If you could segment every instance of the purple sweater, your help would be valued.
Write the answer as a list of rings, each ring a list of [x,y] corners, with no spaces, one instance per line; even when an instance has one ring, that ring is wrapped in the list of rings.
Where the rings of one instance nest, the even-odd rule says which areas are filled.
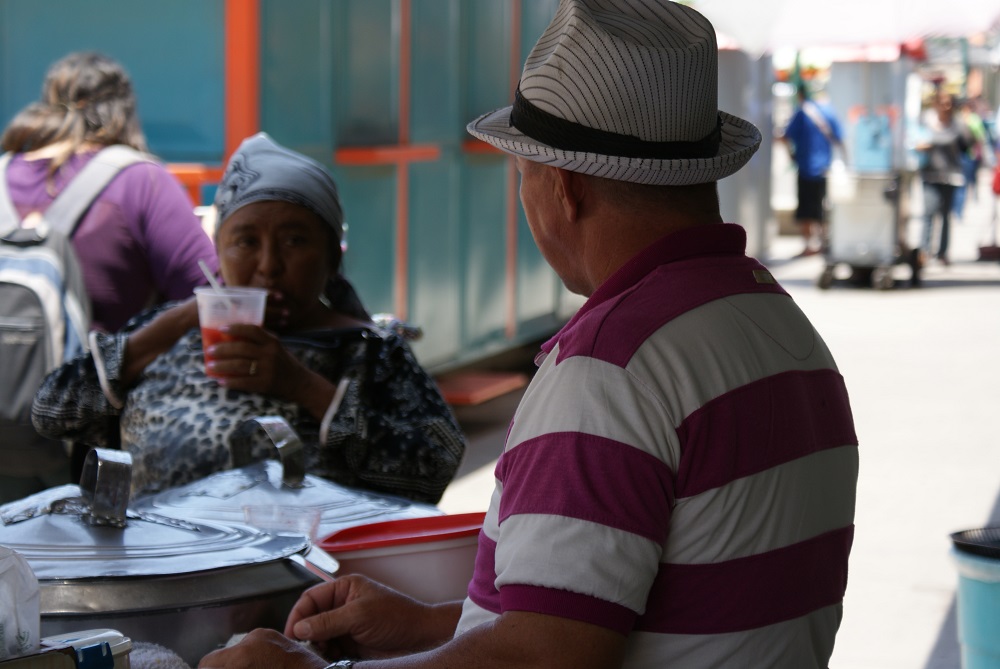
[[[93,312],[92,329],[115,332],[134,315],[146,308],[164,301],[183,299],[191,295],[193,287],[207,283],[196,261],[203,258],[214,271],[218,264],[214,245],[194,215],[191,201],[177,180],[160,164],[140,163],[125,168],[97,198],[76,229],[73,242],[83,273]],[[74,155],[55,175],[53,194],[47,187],[46,173],[50,161],[46,159],[27,161],[20,154],[8,165],[7,176],[11,198],[22,217],[33,211],[44,209],[95,153]]]

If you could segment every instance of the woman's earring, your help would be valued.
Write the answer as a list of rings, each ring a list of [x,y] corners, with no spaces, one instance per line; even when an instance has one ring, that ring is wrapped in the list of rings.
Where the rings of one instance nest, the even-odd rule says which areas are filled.
[[[324,294],[320,294],[319,299],[320,303],[325,307],[332,310],[332,305],[328,297]]]

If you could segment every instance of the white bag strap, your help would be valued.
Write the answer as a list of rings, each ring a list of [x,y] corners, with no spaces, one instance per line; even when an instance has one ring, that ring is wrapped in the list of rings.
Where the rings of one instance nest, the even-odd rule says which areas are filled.
[[[10,197],[6,176],[6,169],[12,157],[12,153],[6,152],[0,158],[0,237],[6,236],[10,232],[19,227],[21,219]]]
[[[836,144],[836,141],[832,134],[832,130],[830,126],[829,122],[823,113],[816,104],[807,99],[802,106],[802,110],[806,115],[817,127],[831,144]]]
[[[54,200],[44,212],[44,218],[51,228],[62,232],[65,236],[70,237],[79,221],[94,200],[123,168],[134,163],[152,160],[149,156],[124,145],[115,145],[103,149],[89,161]]]

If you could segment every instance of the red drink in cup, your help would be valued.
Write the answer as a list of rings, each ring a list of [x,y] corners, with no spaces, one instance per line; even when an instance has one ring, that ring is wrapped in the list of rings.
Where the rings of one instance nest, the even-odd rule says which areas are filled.
[[[217,343],[234,341],[238,338],[224,333],[218,329],[202,327],[201,330],[203,343],[204,357],[206,366],[215,359],[210,355],[209,348]],[[217,376],[209,372],[207,373],[211,376]]]
[[[213,360],[207,351],[213,344],[236,340],[236,337],[221,332],[221,328],[227,325],[239,323],[263,325],[267,291],[263,289],[240,287],[225,287],[218,289],[205,286],[194,289],[197,300],[205,361],[206,365]],[[219,376],[208,371],[208,376]]]

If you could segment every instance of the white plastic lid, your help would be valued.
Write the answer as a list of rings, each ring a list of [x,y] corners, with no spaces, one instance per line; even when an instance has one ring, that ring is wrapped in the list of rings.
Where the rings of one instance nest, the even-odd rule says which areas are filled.
[[[41,641],[41,646],[59,646],[70,645],[77,650],[104,642],[108,643],[112,653],[116,656],[131,651],[132,645],[132,640],[115,629],[91,629],[44,637]]]

